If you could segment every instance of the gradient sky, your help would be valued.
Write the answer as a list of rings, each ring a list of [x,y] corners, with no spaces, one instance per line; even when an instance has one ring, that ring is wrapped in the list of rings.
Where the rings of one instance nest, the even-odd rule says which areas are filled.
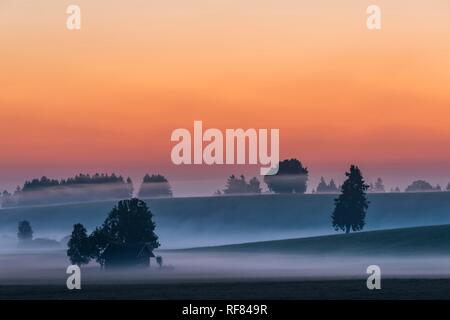
[[[388,187],[404,186],[412,180],[421,178],[445,185],[450,181],[450,6],[449,0],[346,1],[252,0],[202,0],[130,1],[44,0],[38,1],[0,0],[0,188],[12,189],[24,180],[39,176],[64,177],[80,172],[113,171],[138,179],[146,172],[159,172],[170,177],[177,195],[210,194],[222,185],[227,174],[236,173],[257,174],[260,166],[238,167],[173,166],[170,159],[170,133],[177,128],[192,128],[193,120],[202,120],[205,127],[224,128],[280,128],[281,157],[296,157],[309,167],[313,186],[322,175],[342,182],[344,172],[352,162],[358,164],[369,181],[381,175]],[[66,8],[70,4],[81,5],[82,26],[80,31],[68,31],[65,26]],[[366,7],[375,3],[382,8],[382,31],[369,31],[366,27]]]

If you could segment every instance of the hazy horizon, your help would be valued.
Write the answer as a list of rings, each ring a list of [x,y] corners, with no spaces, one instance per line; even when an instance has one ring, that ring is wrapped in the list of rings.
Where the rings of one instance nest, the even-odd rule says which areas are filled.
[[[133,182],[134,192],[136,196],[142,182],[142,179],[146,173],[153,174],[159,173],[164,175],[168,179],[175,197],[212,196],[216,190],[221,190],[225,188],[227,178],[231,175],[239,176],[242,173],[248,179],[255,176],[260,180],[263,192],[268,192],[267,186],[264,182],[264,177],[259,175],[259,170],[253,165],[254,169],[250,169],[249,166],[233,166],[237,170],[226,169],[222,172],[218,172],[205,178],[195,178],[195,173],[185,174],[179,177],[169,172],[167,173],[157,170],[153,171],[142,171],[142,174],[128,174],[125,172],[99,170],[90,172],[74,171],[68,175],[59,175],[41,174],[37,173],[33,176],[27,175],[19,175],[15,177],[0,179],[0,191],[6,190],[12,193],[18,186],[22,187],[25,181],[29,181],[35,178],[39,179],[43,176],[54,179],[66,179],[81,173],[89,174],[102,173],[114,173],[122,175],[125,178],[130,176]],[[384,182],[386,192],[390,192],[391,188],[399,187],[402,192],[409,185],[416,180],[424,180],[430,182],[433,186],[440,185],[444,191],[446,187],[450,182],[450,173],[446,176],[441,173],[427,176],[418,174],[412,175],[408,177],[390,176],[381,174],[367,174],[362,167],[363,177],[367,183],[374,183],[379,176]],[[333,174],[324,174],[311,172],[311,168],[307,168],[310,170],[307,193],[311,193],[317,186],[322,176],[328,182],[332,178],[338,186],[346,179],[344,173],[349,169],[344,167],[342,172]],[[202,169],[208,172],[213,168],[206,168]],[[52,173],[52,171],[43,171],[45,172]],[[175,180],[171,178],[175,176]],[[23,179],[18,178],[23,176]]]
[[[448,125],[450,98],[450,28],[450,6],[448,1],[377,0],[382,10],[382,30],[372,32],[366,28],[367,3],[349,0],[344,5],[331,0],[307,1],[198,1],[194,3],[178,0],[163,2],[132,0],[125,5],[122,1],[77,1],[82,13],[82,30],[68,31],[65,24],[67,2],[46,1],[3,0],[0,7],[1,61],[6,61],[0,74],[0,188],[12,190],[27,179],[43,176],[62,178],[81,172],[116,172],[133,178],[135,182],[146,173],[162,173],[172,182],[175,195],[209,195],[224,184],[227,174],[257,175],[259,166],[175,166],[170,162],[171,132],[179,127],[192,130],[193,120],[202,120],[205,128],[280,128],[280,159],[297,158],[310,169],[311,179],[310,187],[315,187],[321,175],[342,182],[350,164],[358,164],[368,182],[382,176],[387,187],[404,187],[413,180],[422,179],[445,186],[450,180],[450,129]]]

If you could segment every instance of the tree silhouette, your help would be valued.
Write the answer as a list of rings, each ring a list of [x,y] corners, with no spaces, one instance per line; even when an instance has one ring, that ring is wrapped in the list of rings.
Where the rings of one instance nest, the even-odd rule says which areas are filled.
[[[144,198],[167,197],[172,197],[172,192],[171,187],[167,179],[163,176],[159,174],[153,175],[146,174],[143,179],[139,193],[139,197]]]
[[[86,230],[80,223],[75,225],[70,239],[68,245],[67,253],[72,263],[80,265],[88,263],[93,257],[99,264],[102,268],[105,264],[104,252],[109,245],[142,246],[146,245],[153,249],[159,247],[158,236],[154,233],[155,225],[153,221],[153,215],[144,201],[134,198],[132,199],[119,201],[117,205],[111,210],[101,227],[97,227],[88,238]]]
[[[25,220],[24,221],[20,221],[18,224],[18,231],[17,235],[19,240],[24,241],[28,241],[33,239],[33,231],[29,221]]]
[[[333,179],[331,179],[328,187],[329,192],[337,193],[339,190],[335,183]]]
[[[103,227],[107,234],[110,242],[122,244],[134,244],[145,243],[151,245],[151,247],[155,248],[159,247],[158,238],[154,232],[155,224],[152,219],[153,215],[147,206],[145,202],[136,198],[119,201],[109,214],[104,223]]]
[[[230,195],[235,194],[244,194],[257,193],[257,194],[261,193],[260,183],[258,179],[254,177],[247,183],[246,179],[244,175],[241,175],[238,179],[235,175],[231,175],[227,180],[225,189],[223,190],[223,194],[226,194]]]
[[[72,264],[75,264],[79,266],[89,263],[92,252],[91,245],[85,227],[81,224],[75,224],[68,244],[67,256],[68,256]]]
[[[130,177],[128,177],[126,181],[126,185],[127,191],[129,195],[130,198],[133,194],[134,189],[133,187],[133,183]]]
[[[270,191],[277,193],[305,193],[307,188],[308,174],[308,169],[302,166],[302,164],[298,159],[294,159],[279,161],[279,167],[278,171],[276,175],[268,175],[264,176],[264,181],[267,185]]]
[[[89,237],[89,241],[91,248],[91,258],[95,258],[96,262],[100,264],[101,268],[103,268],[105,264],[105,260],[103,256],[103,252],[107,247],[109,243],[109,236],[104,228],[100,227],[97,227],[91,234]]]
[[[147,206],[145,202],[136,198],[119,201],[117,205],[112,209],[102,226],[98,228],[92,233],[90,237],[92,249],[92,255],[103,267],[104,261],[103,254],[105,249],[109,244],[128,245],[148,245],[154,249],[159,247],[158,237],[155,233],[155,224],[153,221],[153,215]]]
[[[325,177],[321,177],[320,181],[316,189],[316,192],[319,193],[337,193],[338,191],[338,189],[333,179],[331,179],[329,184],[327,184],[324,178]]]
[[[249,182],[247,186],[248,192],[251,193],[256,194],[260,194],[262,190],[261,189],[259,180],[255,177],[253,177]]]
[[[417,180],[415,181],[405,189],[405,192],[424,192],[435,191],[435,189],[431,184],[426,181],[422,180]]]
[[[384,184],[381,178],[378,178],[376,182],[374,188],[375,186],[375,191],[378,192],[385,192],[385,189]]]
[[[365,217],[369,204],[366,193],[368,186],[363,179],[360,169],[356,165],[351,165],[350,171],[346,173],[347,178],[341,188],[342,193],[339,196],[335,201],[335,208],[332,214],[332,224],[336,231],[341,230],[347,233],[351,231],[358,231],[362,230],[365,224]]]
[[[323,193],[328,192],[328,186],[324,178],[325,177],[321,177],[320,181],[316,189],[316,192],[319,193]]]
[[[232,175],[227,179],[226,187],[223,191],[224,194],[240,194],[247,193],[247,184],[244,176],[242,174],[238,179],[236,176]]]
[[[5,189],[1,195],[1,202],[0,200],[1,207],[9,207],[14,206],[14,200],[12,195],[6,190]]]
[[[113,173],[110,175],[97,173],[93,175],[85,174],[81,174],[65,179],[58,180],[48,178],[44,176],[39,179],[33,179],[25,182],[22,188],[18,187],[9,201],[2,206],[23,205],[29,205],[82,201],[101,200],[123,198],[131,198],[133,191],[132,182],[129,177],[125,182],[124,178]]]
[[[163,258],[161,256],[157,256],[156,259],[156,261],[159,267],[161,268],[163,264]]]
[[[374,184],[370,183],[368,191],[370,192],[377,193],[381,193],[385,192],[385,189],[384,184],[381,178],[377,178],[376,182]]]

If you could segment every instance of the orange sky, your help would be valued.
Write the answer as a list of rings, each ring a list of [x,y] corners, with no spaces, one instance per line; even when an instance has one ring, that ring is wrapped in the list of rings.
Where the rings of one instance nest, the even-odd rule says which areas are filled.
[[[0,187],[11,189],[25,179],[45,174],[54,177],[62,177],[78,172],[115,171],[138,178],[145,172],[160,172],[179,182],[178,195],[195,179],[197,191],[206,193],[220,186],[225,174],[243,172],[256,174],[258,168],[220,168],[174,167],[170,160],[170,132],[176,128],[192,126],[193,120],[202,120],[205,127],[226,128],[280,128],[282,157],[298,157],[309,167],[314,182],[322,175],[342,180],[343,171],[352,163],[359,164],[369,180],[381,175],[389,187],[422,177],[436,183],[446,184],[450,179],[450,6],[449,0],[338,1],[250,0],[86,1],[50,1],[0,0]],[[70,4],[81,5],[82,27],[80,31],[69,31],[65,28],[66,8]],[[382,9],[382,31],[366,30],[366,6],[377,3]]]

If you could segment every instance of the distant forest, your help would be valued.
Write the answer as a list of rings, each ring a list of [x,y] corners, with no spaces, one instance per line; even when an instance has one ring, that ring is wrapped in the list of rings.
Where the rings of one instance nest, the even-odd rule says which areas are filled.
[[[80,174],[63,180],[51,179],[45,176],[39,179],[34,179],[25,182],[22,187],[18,186],[13,194],[5,190],[0,195],[0,201],[1,207],[8,207],[34,205],[42,205],[56,203],[79,202],[120,199],[128,199],[133,197],[133,183],[131,178],[124,179],[122,176],[112,173],[111,175],[102,173],[97,173],[93,175],[85,174]],[[171,187],[167,179],[163,176],[159,174],[146,174],[143,179],[140,187],[139,196],[143,198],[172,197],[172,192]]]
[[[133,186],[130,178],[125,179],[121,176],[114,174],[109,175],[96,173],[92,176],[88,174],[80,174],[70,178],[61,180],[51,179],[44,176],[39,179],[34,179],[30,181],[26,181],[22,187],[18,187],[13,194],[5,190],[2,194],[1,201],[2,207],[7,207],[29,205],[37,205],[66,202],[72,202],[102,200],[124,198],[131,198],[133,194]]]
[[[133,184],[130,178],[125,179],[121,176],[114,173],[110,175],[97,173],[93,175],[81,174],[67,179],[57,180],[44,177],[25,182],[22,187],[18,187],[12,194],[5,190],[0,195],[0,204],[2,208],[9,207],[31,205],[42,205],[56,203],[78,202],[119,199],[128,199],[133,197]],[[224,189],[214,191],[215,196],[227,195],[260,194],[264,192],[283,194],[290,194],[294,193],[301,194],[305,193],[308,187],[309,173],[308,169],[297,158],[280,161],[278,174],[271,176],[264,176],[263,180],[267,187],[267,191],[263,191],[263,187],[258,179],[254,177],[247,181],[243,175],[238,176],[232,175],[227,178]],[[146,174],[143,178],[137,196],[141,198],[157,198],[173,196],[172,188],[167,178],[160,174]],[[434,186],[424,180],[416,180],[406,187],[405,192],[425,192],[450,191],[450,183],[444,188],[438,185]],[[325,178],[321,177],[319,184],[310,191],[314,194],[337,194],[341,193],[342,186],[336,184],[332,178],[328,183]],[[380,193],[387,192],[382,179],[378,178],[374,183],[369,183],[367,193]],[[389,192],[401,192],[400,187],[390,188]]]

